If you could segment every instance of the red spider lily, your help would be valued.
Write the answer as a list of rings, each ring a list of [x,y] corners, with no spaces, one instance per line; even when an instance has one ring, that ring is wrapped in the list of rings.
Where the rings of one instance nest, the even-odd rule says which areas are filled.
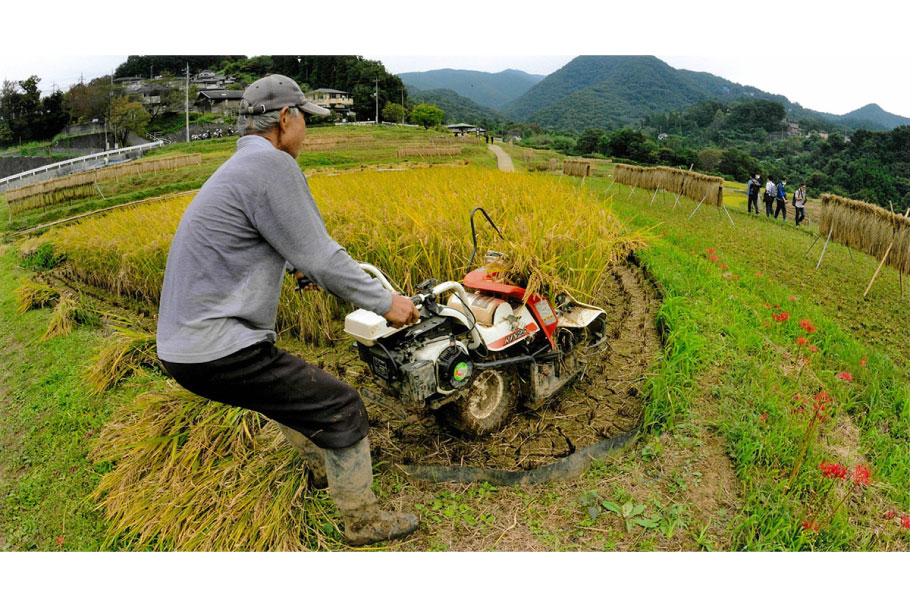
[[[756,272],[755,275],[757,277],[761,277],[764,275],[760,272]]]
[[[847,372],[841,372],[836,376],[844,381],[850,382],[853,379],[851,374]]]
[[[760,324],[762,324],[762,326],[770,326],[770,323],[768,321],[764,321]]]
[[[814,333],[816,329],[812,324],[809,319],[803,319],[799,321],[799,326],[806,331],[810,333]]]
[[[867,363],[867,359],[865,354],[859,362],[860,366],[865,367],[866,367]]]
[[[768,418],[767,412],[763,412],[760,418],[760,423],[764,425]]]
[[[767,308],[771,308],[772,306],[771,304],[767,302],[763,302],[762,305],[763,307]]]
[[[714,262],[718,262],[719,260],[719,258],[718,257],[714,255],[711,255],[707,258],[711,261]]]
[[[818,350],[817,346],[809,344],[808,349],[812,352],[817,352]]]
[[[56,539],[57,542],[59,546],[62,546],[64,542],[64,538],[62,536],[58,536]]]
[[[792,301],[797,301],[799,297],[792,295],[790,297],[789,295],[789,300]]]
[[[819,529],[818,524],[812,521],[804,521],[802,524],[803,529],[808,530],[816,531],[816,533]]]
[[[739,280],[739,275],[735,275],[735,273],[732,277],[733,280]]]
[[[889,509],[885,514],[885,518],[891,520],[889,519],[893,519],[896,517],[896,513],[893,509]]]
[[[832,398],[831,398],[830,394],[825,391],[821,391],[813,397],[817,404],[823,404],[831,402]]]
[[[690,250],[690,254],[694,255],[697,253],[693,250]]]
[[[853,473],[854,483],[856,485],[863,485],[868,486],[870,483],[870,472],[866,466],[861,464],[856,466]]]
[[[775,309],[779,309],[780,307],[780,305],[779,304],[775,304],[774,307]]]
[[[903,514],[900,519],[901,523],[901,527],[906,529],[910,529],[910,515],[906,514]]]
[[[803,346],[809,345],[807,341],[804,337],[800,336],[801,337],[798,337],[796,341],[798,345]]]
[[[772,314],[772,319],[778,322],[783,322],[789,319],[790,315],[788,312],[782,312],[778,314]]]
[[[727,269],[728,266],[727,265],[723,263],[718,266],[722,269]]]
[[[828,462],[823,462],[818,466],[824,477],[832,479],[845,479],[848,475],[848,468],[840,464]]]
[[[801,360],[801,362],[805,365],[810,365],[811,363],[811,362],[808,358],[804,357]]]
[[[715,252],[716,251],[712,248],[707,248],[706,251],[709,255],[713,255]]]

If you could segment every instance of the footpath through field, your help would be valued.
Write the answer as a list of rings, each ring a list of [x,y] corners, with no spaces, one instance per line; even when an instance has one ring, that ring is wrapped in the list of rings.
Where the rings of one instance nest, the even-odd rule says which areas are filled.
[[[511,157],[502,150],[498,145],[488,144],[488,148],[497,156],[497,166],[499,170],[506,172],[514,172],[514,166]]]

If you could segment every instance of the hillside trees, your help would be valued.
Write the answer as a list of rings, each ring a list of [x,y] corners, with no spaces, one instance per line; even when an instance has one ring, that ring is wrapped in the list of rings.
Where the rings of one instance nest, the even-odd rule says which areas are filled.
[[[126,146],[129,131],[140,133],[144,131],[151,117],[140,102],[131,100],[123,96],[114,99],[111,104],[110,124],[116,139],[121,146]]]
[[[69,117],[64,107],[64,95],[61,90],[41,99],[39,87],[40,78],[34,75],[19,82],[5,81],[0,89],[0,124],[4,125],[1,137],[6,144],[18,141],[30,141],[50,139],[62,130],[69,122]]]
[[[426,129],[432,126],[436,126],[441,124],[444,114],[442,110],[435,106],[427,104],[420,104],[415,107],[411,113],[411,121],[415,124],[422,126]]]
[[[381,113],[384,121],[398,123],[403,123],[407,116],[407,108],[399,104],[390,102],[384,106]]]

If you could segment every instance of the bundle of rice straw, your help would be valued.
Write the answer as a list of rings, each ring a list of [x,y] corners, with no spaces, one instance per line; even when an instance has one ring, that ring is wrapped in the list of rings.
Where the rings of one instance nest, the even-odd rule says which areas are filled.
[[[648,190],[661,188],[668,192],[677,194],[718,207],[723,204],[723,179],[691,171],[662,166],[652,167],[627,165],[618,163],[614,166],[614,180],[619,183]]]
[[[826,239],[830,231],[832,239],[852,248],[880,259],[893,243],[886,263],[905,273],[910,273],[910,218],[892,212],[876,205],[825,193],[821,197],[822,206],[819,221],[819,236]]]

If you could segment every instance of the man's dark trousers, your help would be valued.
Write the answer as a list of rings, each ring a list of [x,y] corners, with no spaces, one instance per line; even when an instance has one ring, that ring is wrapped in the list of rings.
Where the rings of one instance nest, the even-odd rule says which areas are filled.
[[[776,201],[777,202],[776,207],[774,214],[775,220],[781,212],[785,221],[787,216],[786,205],[786,200],[777,198]]]
[[[220,359],[203,363],[185,364],[162,361],[169,374],[182,386],[193,393],[215,401],[256,411],[303,434],[319,447],[326,449],[339,449],[349,447],[366,436],[369,428],[367,413],[359,394],[354,388],[322,370],[266,342],[261,342]]]

